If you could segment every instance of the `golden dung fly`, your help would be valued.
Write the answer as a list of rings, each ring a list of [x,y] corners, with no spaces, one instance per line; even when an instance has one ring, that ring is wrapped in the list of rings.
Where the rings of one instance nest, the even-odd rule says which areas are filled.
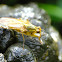
[[[23,40],[25,42],[25,40],[23,34],[28,35],[28,36],[37,37],[39,38],[39,41],[40,41],[40,37],[41,37],[41,27],[40,26],[36,26],[30,23],[28,20],[26,21],[21,19],[21,18],[20,19],[16,19],[16,18],[10,18],[10,17],[2,17],[2,18],[0,18],[0,28],[11,29],[16,31],[22,34],[23,37]],[[24,43],[23,43],[23,48],[24,48]],[[40,42],[41,43],[41,42]]]

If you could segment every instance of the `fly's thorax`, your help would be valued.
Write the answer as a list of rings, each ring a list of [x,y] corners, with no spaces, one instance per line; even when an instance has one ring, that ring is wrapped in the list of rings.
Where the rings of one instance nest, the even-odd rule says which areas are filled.
[[[32,33],[36,31],[36,26],[35,26],[32,24],[25,24],[25,26],[28,32],[32,32]]]

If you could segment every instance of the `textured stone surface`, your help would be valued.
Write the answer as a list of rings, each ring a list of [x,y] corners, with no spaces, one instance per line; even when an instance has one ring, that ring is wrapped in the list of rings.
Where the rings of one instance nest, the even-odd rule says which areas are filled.
[[[4,53],[9,46],[14,43],[13,40],[14,40],[13,36],[14,36],[12,31],[10,30],[5,29],[1,28],[0,29],[0,53]]]
[[[0,54],[0,62],[7,62],[4,58],[4,56],[1,52]]]
[[[34,38],[34,37],[26,36],[25,34],[24,37],[25,38],[25,45],[27,45],[27,47],[29,47],[29,49],[26,48],[25,49],[27,49],[27,51],[34,55],[34,56],[31,56],[37,59],[33,59],[33,61],[37,61],[37,62],[58,62],[58,47],[57,47],[57,43],[56,42],[54,42],[54,39],[51,36],[49,31],[49,29],[51,25],[50,17],[48,16],[48,14],[45,12],[45,10],[41,9],[38,8],[38,6],[35,4],[34,3],[28,4],[27,5],[17,5],[17,6],[11,8],[5,5],[4,5],[0,7],[0,12],[1,12],[1,14],[0,17],[14,17],[14,18],[21,18],[25,20],[28,19],[31,23],[34,24],[34,25],[39,26],[42,28],[42,31],[41,31],[41,43],[39,42],[38,38]],[[7,60],[10,62],[9,60],[11,60],[14,61],[14,55],[15,55],[15,60],[18,61],[18,59],[19,59],[20,62],[20,59],[19,59],[21,56],[19,56],[18,52],[17,55],[15,54],[17,51],[19,52],[18,48],[17,51],[14,50],[13,49],[15,49],[14,45],[13,45],[13,49],[12,49],[12,46],[11,47],[8,47],[8,50],[6,51],[5,56]],[[18,43],[18,42],[21,43],[21,45],[20,45],[21,47],[20,47],[20,49],[22,49],[22,51],[24,50],[22,48],[23,48],[23,46],[21,46],[21,45],[24,45],[22,44],[23,43],[23,37],[22,37],[22,34],[16,32],[14,32],[14,37],[13,37],[15,39],[13,42],[15,41],[16,42]],[[22,58],[21,59],[24,59],[21,62],[24,62],[24,60],[25,60],[25,62],[27,62],[27,60],[25,59],[25,57],[22,56]],[[5,12],[3,9],[4,8],[7,12]],[[15,51],[14,55],[11,52],[14,52]],[[29,55],[28,56],[26,56],[26,58],[29,57]],[[17,56],[19,56],[19,58],[17,59]],[[9,53],[8,50],[10,51]],[[33,52],[31,53],[31,51]],[[29,58],[31,60],[31,58]],[[11,58],[11,59],[8,59]],[[32,50],[30,51],[30,50]],[[20,52],[20,53],[22,53]],[[24,55],[24,53],[23,54]],[[3,38],[3,37],[2,37]],[[42,43],[42,44],[41,44]],[[17,47],[17,46],[16,46]],[[19,47],[18,47],[19,48]],[[12,50],[11,49],[12,49]],[[12,55],[11,55],[12,54]],[[26,54],[27,55],[27,54]],[[11,57],[10,57],[11,56]],[[29,61],[28,62],[29,62]]]
[[[18,44],[15,44],[8,48],[8,49],[5,54],[5,56],[8,62],[35,62],[34,59],[33,55],[29,48],[26,46],[25,47],[23,50],[22,46],[24,46],[20,43],[16,43]]]

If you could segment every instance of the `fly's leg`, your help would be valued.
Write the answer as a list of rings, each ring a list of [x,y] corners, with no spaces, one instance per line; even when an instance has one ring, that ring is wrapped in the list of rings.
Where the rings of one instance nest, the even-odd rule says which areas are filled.
[[[42,45],[40,38],[39,36],[38,38],[39,40]]]
[[[40,37],[38,37],[39,40],[42,45],[40,38],[41,38],[41,28],[39,29],[40,31]]]
[[[23,39],[23,48],[24,50],[24,45],[25,41],[23,33],[27,33],[25,32],[27,31],[24,25],[21,30],[21,32]],[[23,30],[22,31],[22,29],[23,29]]]
[[[24,50],[24,45],[25,41],[23,33],[22,32],[23,42],[23,48]]]

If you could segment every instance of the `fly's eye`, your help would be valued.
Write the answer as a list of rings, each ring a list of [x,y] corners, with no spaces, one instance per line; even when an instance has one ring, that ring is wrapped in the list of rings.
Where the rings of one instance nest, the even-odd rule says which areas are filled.
[[[40,33],[40,31],[37,31],[37,33]]]

